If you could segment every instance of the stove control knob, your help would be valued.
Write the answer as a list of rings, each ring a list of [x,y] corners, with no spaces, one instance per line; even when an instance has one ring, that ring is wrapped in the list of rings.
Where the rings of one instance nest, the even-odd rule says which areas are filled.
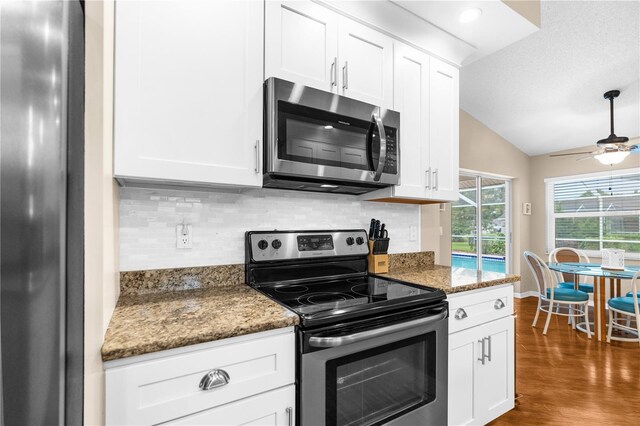
[[[347,237],[346,241],[347,245],[351,246],[352,245],[354,244],[354,240],[353,237]]]
[[[279,239],[276,239],[272,241],[272,247],[277,250],[278,249],[283,245]]]
[[[265,240],[260,240],[258,243],[258,248],[262,250],[265,250],[268,246],[269,245],[267,241]]]
[[[360,245],[364,244],[364,239],[362,237],[358,237],[356,238],[356,242],[359,246]]]

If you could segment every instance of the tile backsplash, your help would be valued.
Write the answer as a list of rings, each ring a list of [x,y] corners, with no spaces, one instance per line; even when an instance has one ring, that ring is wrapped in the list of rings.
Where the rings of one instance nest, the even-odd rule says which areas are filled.
[[[412,226],[419,230],[420,211],[418,205],[358,201],[354,196],[264,189],[247,190],[242,192],[205,192],[132,188],[120,188],[120,271],[127,271],[244,263],[244,232],[248,230],[368,228],[369,220],[374,217],[386,223],[390,239],[389,253],[419,252],[419,239],[410,242]],[[184,222],[192,225],[193,247],[189,249],[176,249],[176,225]]]

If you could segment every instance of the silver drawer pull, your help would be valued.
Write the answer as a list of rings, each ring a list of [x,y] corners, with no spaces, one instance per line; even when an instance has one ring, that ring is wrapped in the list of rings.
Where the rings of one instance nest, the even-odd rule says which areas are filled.
[[[215,369],[208,372],[201,380],[199,384],[199,388],[204,391],[220,387],[228,384],[230,380],[229,374],[225,371],[221,369]]]
[[[498,310],[504,308],[505,306],[504,302],[500,299],[497,299],[494,304],[494,309]]]
[[[455,313],[454,318],[457,320],[461,320],[468,317],[467,313],[466,312],[463,308],[458,308]]]

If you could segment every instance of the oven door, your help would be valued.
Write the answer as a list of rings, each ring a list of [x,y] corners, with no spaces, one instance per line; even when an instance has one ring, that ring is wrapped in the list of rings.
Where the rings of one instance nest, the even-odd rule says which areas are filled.
[[[384,186],[399,183],[398,140],[399,114],[395,112],[330,93],[272,78],[267,81],[267,119],[266,172],[270,174],[344,182],[362,182]]]
[[[348,327],[344,330],[325,330],[317,332],[303,332],[299,410],[301,425],[370,425],[391,424],[396,425],[447,424],[447,311],[445,306],[438,313],[381,326],[375,321],[365,321],[361,327]],[[366,322],[374,324],[374,328],[365,326]]]

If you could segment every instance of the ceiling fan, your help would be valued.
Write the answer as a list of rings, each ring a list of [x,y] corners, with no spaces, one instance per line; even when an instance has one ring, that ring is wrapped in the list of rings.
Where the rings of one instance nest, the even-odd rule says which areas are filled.
[[[611,133],[607,138],[599,140],[597,144],[598,149],[594,151],[589,151],[561,154],[554,154],[549,157],[558,157],[578,155],[586,155],[576,160],[578,161],[590,158],[594,158],[606,165],[611,165],[620,163],[631,153],[637,154],[640,153],[640,144],[629,144],[629,138],[624,136],[617,136],[614,131],[614,109],[613,105],[614,101],[620,94],[620,90],[612,90],[604,93],[604,98],[610,100],[610,119]],[[634,138],[633,141],[640,141],[640,138]]]

